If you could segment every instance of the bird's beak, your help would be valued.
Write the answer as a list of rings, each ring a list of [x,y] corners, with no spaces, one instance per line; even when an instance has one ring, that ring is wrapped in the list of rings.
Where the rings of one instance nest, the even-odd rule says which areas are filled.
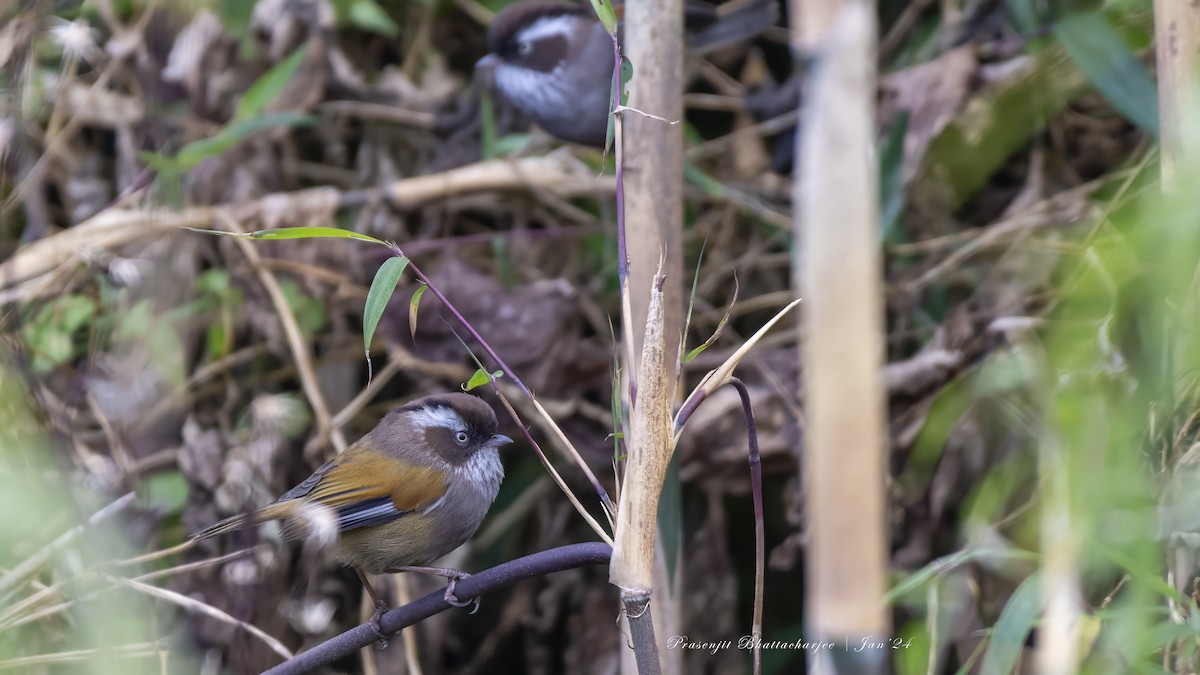
[[[495,434],[486,444],[488,447],[497,448],[504,445],[510,444],[514,441],[509,437],[502,434]]]
[[[475,65],[474,74],[475,79],[488,83],[494,81],[495,70],[502,62],[500,58],[494,54],[489,53],[478,61]]]

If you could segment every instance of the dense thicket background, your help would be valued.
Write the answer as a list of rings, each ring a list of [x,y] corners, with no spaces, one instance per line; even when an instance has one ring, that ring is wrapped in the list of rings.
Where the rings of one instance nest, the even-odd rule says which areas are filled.
[[[349,240],[240,243],[172,229],[338,226],[400,243],[540,397],[611,489],[613,318],[619,315],[610,159],[530,131],[505,103],[481,101],[470,80],[491,16],[506,0],[241,0],[0,2],[0,349],[0,666],[37,672],[255,672],[281,659],[247,625],[299,651],[363,619],[360,583],[316,552],[279,546],[268,530],[254,553],[181,570],[261,541],[250,532],[148,560],[136,556],[181,544],[188,532],[277,496],[331,455],[335,426],[351,441],[399,402],[466,383],[476,367],[429,295],[411,327],[407,277],[375,336],[375,387],[367,398],[361,327],[365,291],[383,258],[378,250]],[[1195,672],[1194,452],[1196,383],[1192,286],[1197,254],[1193,204],[1157,203],[1157,126],[1149,2],[1067,3],[881,0],[879,159],[886,278],[891,540],[896,636],[913,644],[893,653],[898,673],[1009,672],[1035,646],[1046,522],[1066,517],[1084,614],[1077,650],[1095,672]],[[761,39],[688,63],[685,268],[698,270],[688,350],[715,331],[737,286],[739,295],[722,338],[683,369],[692,384],[791,299],[790,177],[796,92],[784,21]],[[452,611],[415,629],[423,673],[613,673],[618,665],[617,597],[601,568],[553,575],[486,599],[478,615]],[[685,622],[693,639],[733,639],[750,632],[753,534],[744,430],[735,392],[723,390],[696,413],[679,446]],[[757,411],[766,478],[767,639],[794,640],[803,635],[800,377],[795,328],[780,328],[741,367]],[[562,543],[594,538],[525,447],[506,455],[508,477],[487,522],[451,563],[472,570]],[[746,652],[687,653],[688,672],[746,673]],[[398,639],[388,651],[338,664],[342,672],[403,672],[406,651]],[[804,654],[769,651],[765,673],[800,672]],[[130,490],[138,497],[75,531],[71,528]],[[552,453],[579,495],[591,494],[579,470]],[[288,343],[282,315],[294,316],[307,357]],[[412,579],[412,594],[436,588],[436,580]],[[210,605],[244,626],[204,615]]]

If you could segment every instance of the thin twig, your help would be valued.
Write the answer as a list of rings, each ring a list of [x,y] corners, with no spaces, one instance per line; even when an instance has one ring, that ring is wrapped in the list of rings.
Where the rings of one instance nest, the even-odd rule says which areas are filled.
[[[472,336],[482,348],[530,401],[534,403],[535,407],[549,423],[597,492],[601,502],[607,508],[611,508],[611,500],[597,477],[546,411],[538,403],[535,396],[520,379],[514,370],[505,363],[490,345],[419,267],[410,260],[409,267],[417,278],[428,286],[429,290]],[[593,529],[606,541],[611,541],[595,521],[585,515]],[[560,478],[556,478],[567,495],[577,504],[576,499]],[[397,244],[390,246],[396,256],[407,257]],[[541,455],[541,450],[525,432],[531,443]],[[514,411],[510,411],[519,425],[524,429]],[[542,455],[543,463],[549,468],[549,463]],[[581,510],[581,514],[586,514],[581,505],[576,507]]]
[[[81,524],[72,528],[38,551],[11,569],[0,577],[0,603],[4,603],[19,584],[33,574],[85,531],[88,527],[92,527],[123,510],[135,501],[135,493],[128,493],[98,511]]]
[[[70,662],[85,661],[93,663],[95,659],[102,659],[106,662],[113,657],[126,658],[140,658],[156,656],[162,649],[155,643],[142,643],[95,649],[75,650],[21,657],[0,661],[0,670],[8,670]]]
[[[543,452],[519,417],[512,405],[493,381],[493,385],[500,401],[514,421],[521,430],[526,440],[534,450],[539,459],[556,484],[587,523],[606,544],[613,546],[613,539],[603,529],[600,525],[582,505]],[[606,509],[611,509],[611,504],[605,501]],[[602,492],[602,499],[607,500],[607,494]]]
[[[764,512],[762,488],[762,469],[756,424],[748,389],[738,377],[731,377],[729,382],[737,391],[741,400],[747,428],[748,452],[755,523],[755,588],[752,630],[753,642],[753,662],[755,675],[761,675],[761,656],[762,622],[764,597],[765,545]]]
[[[284,292],[272,273],[263,266],[261,256],[249,241],[235,236],[236,242],[253,268],[271,299],[285,334],[288,345],[294,359],[302,388],[312,408],[317,425],[316,438],[322,441],[327,438],[333,443],[337,453],[343,452],[347,445],[341,430],[332,424],[332,418],[319,385],[309,348]],[[225,222],[231,232],[244,232],[239,223],[224,211],[217,211],[216,215]]]
[[[259,639],[273,651],[287,659],[292,658],[292,653],[280,641],[254,625],[240,620],[217,608],[179,593],[134,580],[108,575],[108,580],[117,585],[123,585],[143,593],[172,603],[186,610],[200,613],[225,623],[241,628]]]

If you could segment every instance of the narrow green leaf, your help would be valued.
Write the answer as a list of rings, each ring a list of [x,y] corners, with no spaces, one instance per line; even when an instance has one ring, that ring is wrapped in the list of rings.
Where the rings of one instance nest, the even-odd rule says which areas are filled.
[[[392,37],[399,36],[399,27],[389,14],[373,0],[355,0],[350,6],[348,14],[351,23],[360,28]]]
[[[174,159],[176,166],[183,170],[191,169],[207,158],[218,155],[255,133],[277,126],[300,126],[313,124],[317,120],[314,116],[291,112],[285,112],[232,122],[215,136],[195,141],[184,146]]]
[[[144,151],[142,151],[137,154],[150,168],[159,173],[170,172],[179,172],[178,164],[174,158],[165,156],[160,153]]]
[[[497,154],[496,146],[497,142],[497,133],[494,103],[490,94],[485,90],[481,93],[480,101],[481,145],[481,151],[482,159],[486,160],[495,158]]]
[[[514,267],[511,252],[510,254],[507,238],[497,234],[491,237],[493,256],[497,269],[497,275],[506,291],[512,291],[516,284]]]
[[[591,0],[592,6],[597,16],[609,34],[615,34],[617,30],[617,20],[615,10],[611,0]]]
[[[692,350],[684,359],[684,363],[689,363],[700,354],[715,343],[721,337],[731,315],[732,311],[737,299],[740,288],[735,274],[734,278],[735,284],[734,292],[726,311],[719,322],[713,334],[701,345]]]
[[[1055,23],[1054,32],[1062,46],[1093,86],[1125,117],[1144,130],[1158,136],[1158,112],[1156,87],[1147,69],[1130,48],[1125,40],[1103,15],[1097,12],[1087,12],[1065,18]]]
[[[262,230],[246,233],[231,232],[198,228],[185,227],[184,229],[206,234],[264,241],[316,238],[340,238],[357,240],[387,246],[387,243],[370,236],[342,229],[330,227],[299,227]]]
[[[1036,554],[1019,549],[991,546],[989,547],[971,547],[946,555],[934,560],[899,582],[885,594],[883,600],[884,604],[892,604],[919,589],[939,575],[945,574],[961,566],[980,560],[1022,560],[1035,561],[1040,560]]]
[[[428,284],[422,283],[414,292],[410,300],[409,309],[409,320],[411,337],[415,342],[415,333],[417,322],[419,304],[422,297],[428,289]]]
[[[235,120],[246,120],[261,114],[266,108],[284,89],[299,67],[306,53],[306,45],[302,45],[286,58],[273,66],[255,81],[245,92],[238,104],[235,116]]]
[[[470,391],[480,386],[482,386],[492,381],[493,378],[499,378],[503,376],[503,372],[499,370],[489,374],[485,369],[478,368],[467,383],[463,387],[463,391]]]
[[[477,366],[478,369],[482,371],[485,370],[483,363],[467,344],[454,328],[447,323],[448,328],[449,327],[456,338],[468,353],[471,358]]]
[[[371,375],[370,346],[379,321],[397,284],[402,273],[409,263],[409,259],[405,257],[392,257],[385,261],[380,267],[376,274],[369,290],[364,309],[364,327],[363,331],[365,355],[367,359],[369,380]]]
[[[688,336],[698,285],[699,275],[707,244],[707,238],[705,238],[698,256],[689,298],[680,348],[681,352],[688,340]]]
[[[880,158],[880,208],[881,240],[890,243],[898,243],[896,227],[903,212],[905,201],[903,166],[904,152],[904,143],[909,121],[909,112],[905,110],[898,115],[885,139]]]
[[[247,234],[248,238],[259,240],[278,240],[316,238],[340,238],[357,240],[387,246],[386,242],[373,237],[348,230],[330,227],[294,227],[255,231]]]
[[[1023,34],[1031,34],[1038,30],[1043,24],[1042,13],[1036,0],[1005,0],[1005,4],[1009,17],[1017,31]]]
[[[981,666],[981,675],[1006,675],[1012,673],[1029,634],[1037,620],[1041,607],[1040,595],[1041,573],[1035,572],[1023,581],[1007,602],[991,632],[989,644]]]

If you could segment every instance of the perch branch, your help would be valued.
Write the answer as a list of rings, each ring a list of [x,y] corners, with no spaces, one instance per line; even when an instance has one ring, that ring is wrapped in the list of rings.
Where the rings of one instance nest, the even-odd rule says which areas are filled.
[[[455,594],[461,598],[477,597],[514,584],[522,580],[554,572],[591,565],[607,564],[611,555],[611,548],[604,543],[592,542],[569,545],[523,557],[472,575],[457,582]],[[316,646],[266,671],[263,675],[300,675],[332,663],[378,640],[371,627],[364,623]],[[383,633],[390,635],[449,608],[442,590],[437,590],[409,604],[390,610],[381,617],[380,624]]]

